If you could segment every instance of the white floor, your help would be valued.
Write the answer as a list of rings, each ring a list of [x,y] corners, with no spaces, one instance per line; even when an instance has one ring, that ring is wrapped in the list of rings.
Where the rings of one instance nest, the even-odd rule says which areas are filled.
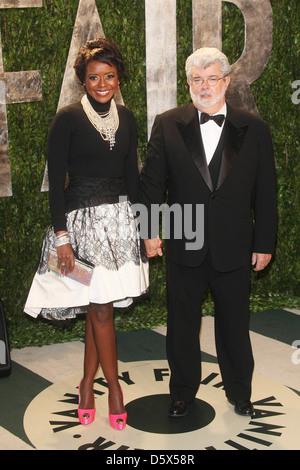
[[[295,425],[299,426],[300,414],[300,396],[289,389],[300,391],[300,361],[295,361],[295,347],[265,337],[259,334],[251,332],[251,338],[255,360],[255,379],[258,389],[262,387],[266,393],[274,387],[273,395],[280,397],[284,401],[283,395],[285,389],[288,395],[287,400],[290,404],[289,418],[285,417],[267,421],[283,428],[289,426],[289,430]],[[81,374],[81,368],[84,346],[82,342],[72,342],[63,344],[46,346],[39,348],[26,348],[19,350],[13,350],[11,354],[12,361],[16,362],[54,384],[41,397],[37,397],[30,406],[31,415],[43,413],[38,407],[41,399],[53,401],[52,396],[48,397],[47,393],[62,393],[61,390],[69,387],[76,383]],[[147,383],[147,377],[143,384],[142,374],[150,374],[153,367],[152,361],[143,363],[120,364],[121,371],[129,368],[131,374],[136,377],[137,387],[126,390],[128,400],[150,392],[152,385]],[[45,429],[44,438],[36,434],[27,412],[24,419],[24,426],[29,438],[37,448],[53,448],[66,445],[63,449],[72,448],[76,431],[72,431],[72,438],[69,445],[65,440],[61,443],[53,441],[53,433],[48,435]],[[216,356],[214,338],[213,317],[204,317],[201,333],[201,349],[212,356]],[[7,450],[32,450],[33,448],[0,426],[0,449]],[[271,449],[290,450],[294,448],[300,451],[300,440],[293,435],[293,428],[290,435],[286,430],[284,440],[279,439],[271,445]],[[139,446],[145,445],[144,438],[140,433],[132,433],[129,429],[122,436],[132,440]],[[164,436],[162,441],[150,440],[157,449],[164,441],[166,446],[173,446],[174,436],[168,442],[168,436]],[[223,424],[227,422],[229,410],[225,409],[218,414],[222,417]],[[230,410],[230,421],[245,419],[238,417]],[[165,335],[166,327],[160,327],[155,330],[158,334]],[[158,361],[156,365],[164,370],[168,365],[163,361]],[[101,397],[98,397],[97,411],[103,407]],[[212,400],[216,389],[211,387],[209,393]],[[218,365],[207,365],[207,371],[213,370]],[[109,434],[107,438],[118,442],[116,436]],[[215,396],[215,406],[218,410],[219,396]],[[49,427],[49,419],[45,415],[45,421]],[[237,424],[231,426],[241,426],[241,421],[237,421]],[[237,435],[244,435],[236,428]],[[161,388],[161,392],[165,393],[166,388]],[[257,397],[265,396],[258,393]],[[299,314],[299,310],[292,313]],[[160,387],[166,387],[163,383]]]

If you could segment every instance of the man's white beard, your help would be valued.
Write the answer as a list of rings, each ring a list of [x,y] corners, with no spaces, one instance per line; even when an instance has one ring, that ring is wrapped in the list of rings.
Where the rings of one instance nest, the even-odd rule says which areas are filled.
[[[190,93],[192,100],[194,104],[197,108],[210,108],[214,106],[222,100],[226,92],[226,90],[225,85],[222,91],[219,95],[217,95],[213,101],[205,101],[205,97],[210,97],[214,95],[211,92],[207,91],[203,91],[202,93],[196,94],[192,92],[191,87],[190,88]]]

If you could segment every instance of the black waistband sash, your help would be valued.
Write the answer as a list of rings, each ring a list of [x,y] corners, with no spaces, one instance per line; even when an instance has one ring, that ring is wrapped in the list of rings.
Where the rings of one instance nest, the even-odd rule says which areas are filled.
[[[100,177],[70,176],[66,192],[66,210],[69,212],[76,209],[95,206],[108,203],[112,204],[120,201],[120,196],[122,196],[122,200],[126,200],[127,192],[126,184],[123,177],[115,177],[111,178],[107,177]]]

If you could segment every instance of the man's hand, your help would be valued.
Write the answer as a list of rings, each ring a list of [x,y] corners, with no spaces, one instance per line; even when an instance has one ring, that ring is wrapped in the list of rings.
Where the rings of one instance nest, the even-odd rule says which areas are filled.
[[[255,266],[254,271],[260,271],[264,269],[268,265],[271,260],[272,256],[271,254],[257,253],[253,253],[252,256],[252,265]]]
[[[160,238],[158,237],[155,239],[145,239],[144,241],[146,250],[146,254],[148,258],[153,257],[158,255],[161,256],[163,255],[162,248],[161,249],[162,242]]]

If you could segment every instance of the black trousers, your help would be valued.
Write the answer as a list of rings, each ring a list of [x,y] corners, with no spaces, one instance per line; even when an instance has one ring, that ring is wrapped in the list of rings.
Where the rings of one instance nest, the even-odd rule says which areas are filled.
[[[250,282],[250,265],[231,272],[219,272],[215,270],[208,255],[201,267],[189,267],[171,263],[167,263],[167,285],[168,307],[167,340],[167,356],[171,372],[170,383],[170,391],[171,399],[176,400],[191,401],[195,396],[201,383],[201,353],[199,336],[200,332],[202,312],[201,308],[204,296],[209,287],[215,306],[215,335],[217,356],[226,396],[232,400],[249,400],[251,395],[251,384],[254,364],[249,334],[249,304]]]

